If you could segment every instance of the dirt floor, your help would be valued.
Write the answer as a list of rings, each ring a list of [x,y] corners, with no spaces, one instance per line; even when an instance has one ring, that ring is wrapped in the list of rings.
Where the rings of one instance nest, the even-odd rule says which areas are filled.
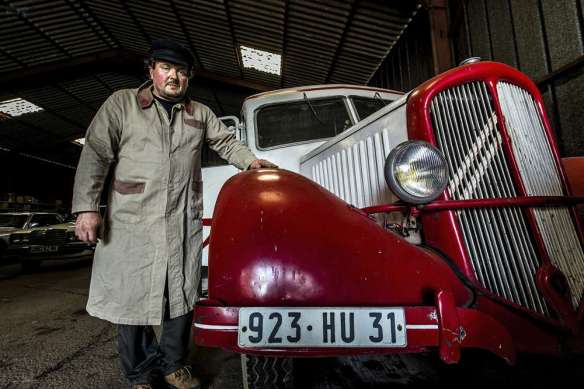
[[[87,315],[84,309],[88,292],[91,258],[72,261],[53,261],[44,263],[38,271],[28,274],[22,273],[18,264],[0,266],[0,389],[57,388],[103,388],[113,389],[129,387],[120,371],[115,344],[115,326]],[[434,354],[415,356],[356,357],[295,360],[295,387],[303,389],[321,388],[334,389],[418,388],[436,385],[474,389],[478,387],[551,388],[568,387],[568,382],[584,382],[584,358],[561,360],[522,356],[517,367],[510,368],[482,353],[466,353],[460,365],[448,366],[439,362]],[[204,382],[206,388],[237,389],[241,387],[240,355],[222,350],[197,348],[193,345],[189,359]]]

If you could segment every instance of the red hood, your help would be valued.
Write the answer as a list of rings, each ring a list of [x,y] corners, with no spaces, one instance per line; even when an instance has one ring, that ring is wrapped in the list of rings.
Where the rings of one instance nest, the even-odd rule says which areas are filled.
[[[307,178],[285,170],[263,169],[237,174],[225,184],[219,196],[213,217],[209,264],[209,297],[233,306],[379,306],[432,304],[436,290],[453,291],[459,305],[471,300],[471,295],[443,259],[414,245],[383,229],[362,213]]]

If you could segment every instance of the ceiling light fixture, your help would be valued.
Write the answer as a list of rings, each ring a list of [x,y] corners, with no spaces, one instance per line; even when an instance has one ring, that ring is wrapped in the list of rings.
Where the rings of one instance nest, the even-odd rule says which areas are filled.
[[[264,72],[277,75],[281,75],[281,55],[241,45],[240,48],[244,68],[252,68]]]
[[[16,98],[14,99],[6,100],[0,102],[0,113],[7,115],[11,117],[15,117],[30,113],[39,112],[44,110],[40,107],[28,101],[21,98]]]

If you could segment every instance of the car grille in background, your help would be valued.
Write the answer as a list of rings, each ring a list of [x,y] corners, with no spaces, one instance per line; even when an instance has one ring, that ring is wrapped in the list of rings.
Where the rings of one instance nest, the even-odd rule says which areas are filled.
[[[30,235],[30,245],[60,245],[66,242],[66,229],[50,229],[43,231],[32,231]]]
[[[448,191],[451,198],[457,200],[510,197],[516,197],[517,193],[502,145],[502,137],[497,126],[497,119],[492,100],[484,82],[473,82],[440,92],[431,102],[431,112],[437,143],[447,159],[450,172]],[[456,211],[463,235],[476,277],[485,288],[506,299],[545,315],[549,315],[548,309],[536,286],[535,275],[540,264],[525,217],[518,207],[473,209]]]
[[[28,243],[28,239],[29,235],[28,233],[12,233],[10,236],[9,240],[10,244],[19,244]],[[23,239],[26,239],[25,243],[24,241],[23,243]]]
[[[497,86],[497,92],[501,102],[501,109],[504,116],[507,130],[511,139],[513,151],[526,192],[531,196],[563,196],[561,180],[555,165],[554,157],[535,101],[527,91],[517,86],[504,82],[499,82]],[[573,305],[577,308],[584,289],[584,255],[578,235],[567,207],[555,207],[553,208],[534,208],[536,222],[551,261],[566,277],[572,293]]]

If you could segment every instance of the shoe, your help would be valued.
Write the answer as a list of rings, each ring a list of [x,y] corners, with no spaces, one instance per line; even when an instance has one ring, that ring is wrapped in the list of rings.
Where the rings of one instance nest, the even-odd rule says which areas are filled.
[[[153,389],[153,386],[149,384],[136,384],[132,386],[132,389]]]
[[[192,370],[190,366],[185,366],[170,374],[164,377],[165,382],[172,388],[181,389],[201,389],[201,384],[198,378],[197,378],[192,375]]]

